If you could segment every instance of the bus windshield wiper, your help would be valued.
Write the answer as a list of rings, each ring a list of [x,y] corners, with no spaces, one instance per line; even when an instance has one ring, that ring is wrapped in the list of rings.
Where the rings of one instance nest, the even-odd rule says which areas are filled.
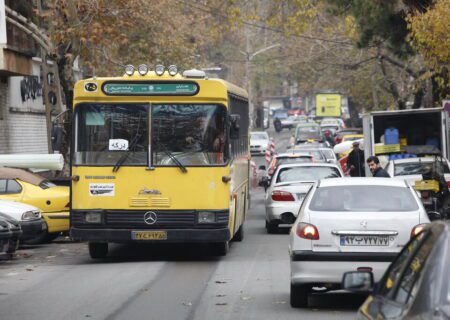
[[[135,143],[130,146],[130,147],[126,152],[126,153],[121,156],[114,166],[112,171],[114,172],[114,173],[118,171],[123,164],[128,158],[129,156],[135,149],[138,144],[136,143]]]
[[[169,158],[178,166],[183,173],[187,173],[188,171],[187,169],[164,145],[159,142],[157,142],[158,147],[160,147]]]

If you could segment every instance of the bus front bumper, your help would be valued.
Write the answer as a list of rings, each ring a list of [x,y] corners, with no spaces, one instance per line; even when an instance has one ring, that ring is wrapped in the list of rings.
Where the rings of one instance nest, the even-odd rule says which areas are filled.
[[[176,229],[154,230],[130,229],[92,229],[73,227],[70,230],[70,235],[73,239],[77,240],[93,242],[111,242],[115,243],[140,242],[167,243],[165,242],[175,243],[204,242],[202,243],[222,242],[229,241],[231,238],[229,228],[215,229]],[[167,236],[165,240],[136,240],[132,238],[133,232],[140,232],[159,231],[166,232]]]

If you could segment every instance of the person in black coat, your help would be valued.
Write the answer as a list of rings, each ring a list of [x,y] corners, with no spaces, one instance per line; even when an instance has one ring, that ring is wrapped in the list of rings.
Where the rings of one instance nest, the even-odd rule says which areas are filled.
[[[356,141],[352,143],[353,147],[353,150],[349,153],[347,163],[347,167],[349,171],[350,176],[353,177],[365,177],[364,158],[364,152],[360,149],[359,148],[359,143],[360,142]]]
[[[390,178],[389,174],[381,167],[378,157],[374,156],[372,156],[368,158],[367,161],[369,168],[372,173],[373,177],[385,177]]]

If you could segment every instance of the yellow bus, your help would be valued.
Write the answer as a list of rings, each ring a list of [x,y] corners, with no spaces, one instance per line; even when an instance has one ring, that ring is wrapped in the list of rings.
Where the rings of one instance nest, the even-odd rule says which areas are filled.
[[[202,71],[189,70],[180,75],[173,65],[167,69],[159,65],[150,73],[144,64],[136,70],[133,66],[127,66],[125,75],[119,77],[87,79],[77,82],[74,89],[74,95],[71,166],[72,183],[71,192],[71,236],[75,239],[89,242],[89,254],[93,259],[107,257],[109,243],[145,242],[210,243],[216,255],[226,255],[230,240],[241,241],[243,237],[243,225],[249,203],[249,145],[248,132],[249,122],[248,97],[246,91],[221,79],[208,79]]]

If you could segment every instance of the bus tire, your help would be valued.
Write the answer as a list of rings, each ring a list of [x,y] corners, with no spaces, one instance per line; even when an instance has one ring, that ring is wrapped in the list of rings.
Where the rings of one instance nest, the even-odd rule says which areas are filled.
[[[226,256],[229,250],[229,241],[224,241],[226,242],[215,243],[213,247],[214,251],[214,255],[219,256]]]
[[[108,253],[108,243],[97,243],[89,242],[88,244],[90,257],[93,259],[101,259],[106,257]]]
[[[234,236],[232,240],[232,241],[241,242],[244,238],[244,224],[242,224],[239,228],[235,235]]]

